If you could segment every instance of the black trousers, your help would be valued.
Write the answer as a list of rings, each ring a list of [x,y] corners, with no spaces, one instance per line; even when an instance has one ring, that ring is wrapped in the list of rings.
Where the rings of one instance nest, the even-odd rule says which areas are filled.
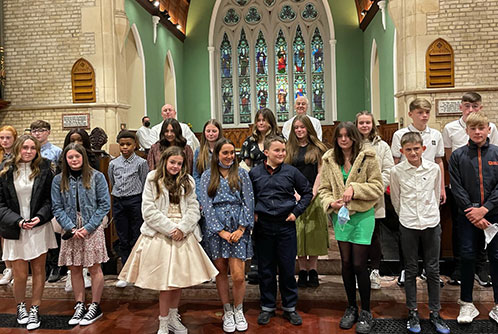
[[[134,245],[140,235],[140,228],[143,222],[141,208],[142,196],[140,195],[136,195],[125,197],[113,197],[113,217],[119,240],[118,254],[121,258],[123,265],[125,264],[128,257],[129,256]]]

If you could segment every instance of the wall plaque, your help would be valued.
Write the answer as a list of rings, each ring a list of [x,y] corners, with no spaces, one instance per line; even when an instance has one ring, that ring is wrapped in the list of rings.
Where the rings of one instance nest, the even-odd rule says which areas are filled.
[[[90,114],[86,113],[84,114],[63,114],[62,117],[62,128],[65,129],[79,128],[88,129],[90,128]]]
[[[436,99],[436,116],[459,116],[461,115],[461,111],[459,107],[461,102],[461,99],[457,98],[458,99]]]

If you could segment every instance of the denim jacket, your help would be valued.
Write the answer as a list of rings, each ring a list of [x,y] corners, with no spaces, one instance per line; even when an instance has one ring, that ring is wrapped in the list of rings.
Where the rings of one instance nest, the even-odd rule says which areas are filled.
[[[52,211],[57,221],[61,226],[63,230],[68,231],[76,227],[77,210],[76,199],[76,187],[78,187],[78,195],[80,210],[83,222],[83,226],[89,234],[96,230],[101,224],[103,219],[110,209],[110,198],[108,185],[103,174],[93,169],[93,172],[90,183],[90,189],[86,189],[82,182],[82,177],[75,178],[69,175],[69,190],[62,193],[60,186],[62,174],[59,174],[54,177],[51,190],[52,204]]]

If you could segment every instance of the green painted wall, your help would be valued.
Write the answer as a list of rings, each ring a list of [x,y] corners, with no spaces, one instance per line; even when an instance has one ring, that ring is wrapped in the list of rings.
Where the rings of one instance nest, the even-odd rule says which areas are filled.
[[[145,64],[146,86],[147,112],[151,119],[152,124],[156,124],[162,120],[160,113],[161,109],[164,104],[164,70],[168,49],[171,52],[174,64],[176,79],[177,103],[178,117],[181,121],[188,120],[183,112],[184,106],[184,100],[183,85],[185,76],[184,71],[184,63],[183,59],[184,51],[184,44],[160,24],[157,27],[157,40],[155,45],[153,42],[153,27],[151,15],[134,0],[125,0],[125,11],[130,22],[130,26],[135,23],[139,32],[145,55]]]
[[[394,35],[395,27],[388,13],[386,13],[386,30],[384,31],[382,24],[382,17],[380,9],[364,33],[364,71],[363,71],[365,86],[364,85],[365,102],[364,107],[367,111],[371,109],[371,87],[370,78],[371,56],[373,41],[375,38],[379,62],[380,99],[380,110],[381,119],[387,120],[389,124],[394,121],[394,94],[393,61]]]

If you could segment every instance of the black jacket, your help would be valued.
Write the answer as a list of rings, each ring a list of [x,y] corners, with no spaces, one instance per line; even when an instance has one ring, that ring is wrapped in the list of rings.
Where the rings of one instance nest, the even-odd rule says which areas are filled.
[[[0,236],[6,239],[19,239],[20,233],[19,222],[23,219],[20,215],[20,208],[14,184],[14,169],[12,165],[4,176],[0,177]],[[48,160],[44,159],[40,165],[40,174],[34,180],[30,205],[30,218],[39,217],[41,222],[33,228],[41,226],[51,220],[53,216],[51,208],[51,186],[53,174]]]
[[[268,220],[280,221],[285,220],[290,213],[294,214],[297,219],[305,210],[309,204],[312,198],[312,189],[306,177],[296,168],[290,165],[284,163],[277,167],[272,175],[268,172],[264,163],[263,163],[253,168],[252,168],[249,174],[252,182],[255,200],[255,212]],[[294,189],[302,197],[298,203],[294,195]]]
[[[449,168],[452,193],[457,204],[459,213],[463,214],[465,209],[472,207],[478,207],[482,206],[486,207],[489,211],[487,215],[491,216],[498,214],[498,146],[489,144],[489,139],[487,139],[485,144],[480,148],[473,142],[469,139],[468,144],[454,151],[450,157]]]

